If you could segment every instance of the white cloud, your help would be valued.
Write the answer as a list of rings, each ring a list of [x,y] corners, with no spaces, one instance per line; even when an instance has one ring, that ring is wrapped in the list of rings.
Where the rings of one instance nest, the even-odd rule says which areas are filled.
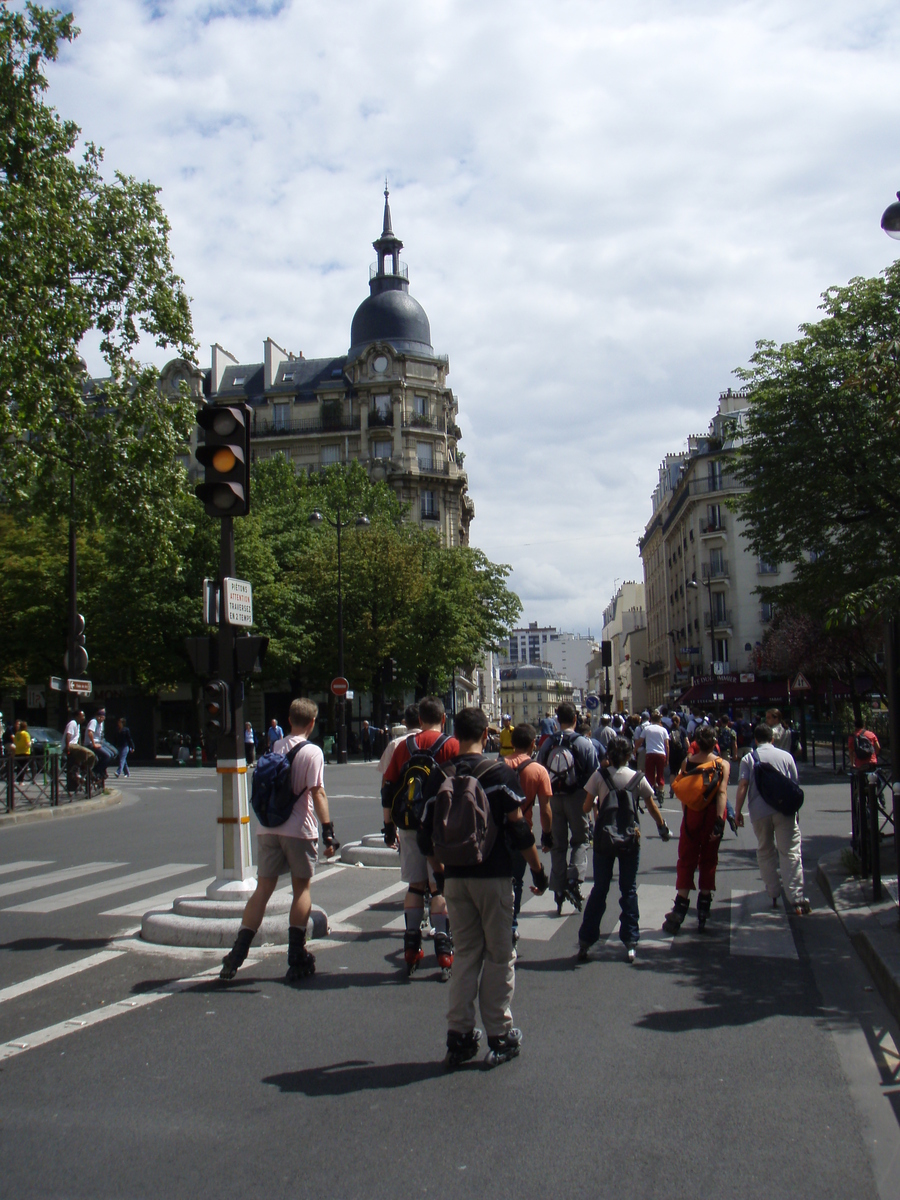
[[[86,0],[75,13],[83,34],[51,72],[51,100],[106,149],[108,165],[161,184],[179,269],[188,283],[199,342],[219,341],[245,360],[259,360],[265,336],[314,357],[346,351],[352,314],[365,295],[372,240],[379,232],[382,178],[390,175],[395,228],[406,244],[413,293],[429,312],[436,352],[449,354],[477,515],[472,538],[495,558],[512,563],[527,618],[596,631],[616,578],[640,576],[636,547],[662,455],[706,427],[718,395],[761,336],[786,341],[814,312],[824,287],[882,269],[893,254],[877,223],[897,187],[894,124],[900,86],[896,70],[900,14],[880,2],[641,0],[626,6],[607,0],[443,0],[426,5],[389,0],[254,4]]]

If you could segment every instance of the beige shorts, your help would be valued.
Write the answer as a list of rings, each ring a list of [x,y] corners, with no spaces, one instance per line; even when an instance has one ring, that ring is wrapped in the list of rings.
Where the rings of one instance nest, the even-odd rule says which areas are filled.
[[[314,875],[314,868],[317,861],[317,843],[311,840],[261,833],[257,835],[257,865],[259,878],[273,878],[288,873],[294,878],[303,879],[311,879]]]
[[[401,880],[408,883],[434,883],[434,877],[432,869],[427,859],[419,849],[416,838],[416,833],[412,831],[399,830]]]

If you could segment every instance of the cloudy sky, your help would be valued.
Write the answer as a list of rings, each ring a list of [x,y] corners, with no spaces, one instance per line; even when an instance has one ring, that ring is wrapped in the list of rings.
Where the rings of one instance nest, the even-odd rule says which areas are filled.
[[[187,281],[203,365],[217,340],[243,361],[260,361],[265,336],[310,358],[346,353],[352,314],[366,294],[372,240],[380,231],[383,179],[389,176],[395,230],[404,241],[412,292],[429,314],[436,353],[449,355],[476,517],[471,538],[494,559],[512,564],[526,619],[596,633],[617,581],[642,577],[636,542],[648,518],[660,458],[706,428],[721,392],[761,338],[791,339],[828,285],[879,272],[893,256],[878,219],[900,184],[900,8],[877,0],[542,0],[156,0],[79,0],[74,13],[82,35],[51,71],[51,101],[106,150],[106,165],[161,185],[179,271]]]

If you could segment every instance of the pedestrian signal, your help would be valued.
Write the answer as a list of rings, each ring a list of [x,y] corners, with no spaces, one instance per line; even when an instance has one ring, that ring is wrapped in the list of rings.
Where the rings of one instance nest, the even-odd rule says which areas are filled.
[[[203,707],[207,732],[211,735],[221,735],[230,733],[232,729],[231,701],[229,685],[222,680],[212,680],[203,685]]]
[[[207,515],[220,518],[248,515],[250,505],[250,447],[249,406],[242,404],[225,406],[209,405],[199,410],[197,416],[198,425],[203,432],[203,441],[196,449],[196,458],[204,468],[204,482],[195,488],[196,495],[204,503]]]

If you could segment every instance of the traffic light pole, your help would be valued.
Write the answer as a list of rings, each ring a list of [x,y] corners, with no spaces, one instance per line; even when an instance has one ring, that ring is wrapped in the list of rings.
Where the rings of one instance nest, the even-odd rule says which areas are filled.
[[[339,509],[336,522],[337,542],[338,593],[338,608],[337,612],[338,628],[338,676],[344,679],[344,638],[342,592],[342,552],[341,543],[342,523]],[[343,764],[348,762],[345,710],[345,697],[340,695],[337,699],[338,713],[338,762]]]
[[[68,622],[66,688],[65,707],[73,712],[77,711],[78,703],[76,696],[68,690],[68,679],[78,677],[76,662],[76,641],[78,634],[77,585],[77,553],[75,499],[75,475],[73,471],[70,477],[70,503],[68,557]]]
[[[232,708],[231,733],[218,735],[217,742],[217,773],[220,784],[216,838],[216,878],[206,891],[209,899],[241,899],[255,889],[250,832],[249,802],[244,742],[243,687],[236,674],[234,628],[228,621],[224,580],[236,575],[233,517],[223,517],[221,521],[219,584],[218,666],[220,678],[227,684]]]

